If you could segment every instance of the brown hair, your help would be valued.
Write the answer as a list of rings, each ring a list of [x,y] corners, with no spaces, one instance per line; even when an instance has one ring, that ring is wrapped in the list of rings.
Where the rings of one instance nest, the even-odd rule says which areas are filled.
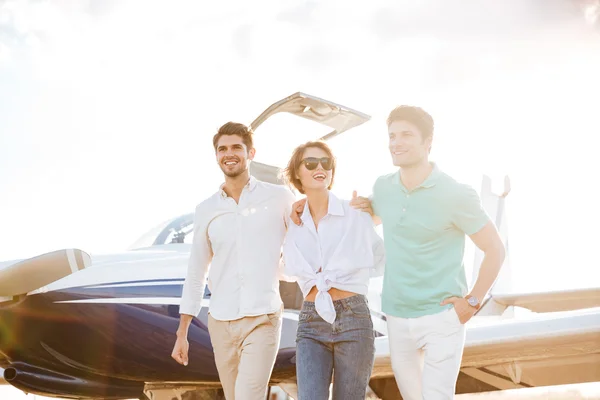
[[[241,137],[243,142],[246,146],[248,151],[253,148],[253,132],[251,128],[243,124],[239,123],[231,122],[227,122],[219,128],[218,132],[214,135],[213,140],[213,145],[216,151],[218,142],[221,137],[225,135],[229,136],[233,135],[237,135]]]
[[[306,149],[311,148],[318,148],[323,150],[332,160],[331,181],[327,189],[331,189],[333,185],[335,173],[336,165],[335,159],[329,146],[323,141],[309,141],[299,146],[294,150],[286,168],[284,171],[286,180],[293,185],[300,193],[305,194],[298,176],[298,171],[302,163],[303,156]]]
[[[423,140],[433,135],[434,127],[433,117],[420,107],[403,105],[392,110],[389,115],[387,121],[388,126],[393,122],[402,120],[407,121],[413,124],[418,128],[422,135]]]

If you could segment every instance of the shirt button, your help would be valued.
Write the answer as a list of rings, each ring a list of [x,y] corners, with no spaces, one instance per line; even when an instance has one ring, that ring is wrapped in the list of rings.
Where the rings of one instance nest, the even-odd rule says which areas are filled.
[[[403,212],[407,211],[405,210],[407,209],[403,208]]]

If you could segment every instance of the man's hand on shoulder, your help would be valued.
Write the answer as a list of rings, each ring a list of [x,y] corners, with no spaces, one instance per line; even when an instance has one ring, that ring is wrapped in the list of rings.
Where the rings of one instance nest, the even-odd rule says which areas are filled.
[[[353,191],[352,198],[349,203],[351,207],[358,210],[363,212],[367,212],[372,217],[373,221],[377,224],[381,223],[381,222],[378,216],[376,216],[372,208],[372,204],[370,199],[365,197],[359,196],[357,195],[357,191]]]
[[[295,202],[292,206],[292,208],[290,218],[294,224],[295,224],[301,227],[302,223],[300,216],[302,215],[306,202],[306,198],[305,198]]]
[[[349,203],[352,208],[365,212],[367,212],[371,215],[373,215],[373,212],[370,199],[360,196],[357,195],[357,190],[353,191],[352,198]]]

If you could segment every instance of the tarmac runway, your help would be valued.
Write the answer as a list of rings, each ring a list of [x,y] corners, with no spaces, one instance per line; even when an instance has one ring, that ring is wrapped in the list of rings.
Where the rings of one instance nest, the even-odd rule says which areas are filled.
[[[519,389],[509,390],[472,394],[456,395],[455,400],[556,400],[600,400],[600,382],[579,384]],[[26,394],[17,389],[7,385],[2,385],[0,388],[0,400],[57,400],[59,399]]]

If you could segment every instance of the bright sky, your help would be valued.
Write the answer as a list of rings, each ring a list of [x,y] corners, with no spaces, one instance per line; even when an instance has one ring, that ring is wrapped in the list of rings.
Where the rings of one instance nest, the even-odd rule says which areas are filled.
[[[214,161],[211,139],[219,125],[229,120],[249,122],[272,103],[299,90],[373,115],[372,121],[331,141],[340,163],[335,191],[348,198],[354,188],[367,195],[376,177],[393,169],[386,146],[385,116],[397,104],[419,104],[433,114],[437,129],[431,158],[450,174],[479,188],[482,173],[492,174],[500,187],[502,175],[510,174],[513,190],[508,199],[511,257],[517,290],[556,289],[598,285],[597,228],[600,224],[597,178],[598,95],[600,88],[600,34],[584,22],[583,13],[567,1],[491,1],[483,2],[433,1],[427,4],[407,1],[331,2],[302,1],[212,2],[87,1],[7,1],[0,5],[0,260],[28,257],[54,249],[75,246],[92,253],[121,251],[158,222],[192,211],[197,203],[216,190],[223,179]],[[302,121],[282,115],[257,132],[258,159],[286,160],[295,144],[314,136]]]
[[[171,2],[139,0],[24,1],[4,0],[0,8],[0,260],[28,257],[58,248],[79,247],[91,253],[120,251],[161,221],[192,211],[196,204],[215,190],[223,179],[214,161],[211,139],[219,125],[229,120],[249,122],[272,103],[299,90],[373,115],[372,121],[331,141],[339,161],[335,192],[348,198],[354,188],[367,195],[376,176],[393,170],[386,147],[385,115],[397,104],[420,104],[434,116],[436,129],[432,158],[448,173],[479,188],[482,173],[491,174],[500,189],[502,175],[510,174],[513,190],[508,199],[510,241],[515,290],[528,291],[594,286],[600,283],[597,246],[600,222],[597,157],[599,140],[598,99],[600,88],[600,34],[584,22],[582,13],[572,2],[556,0],[453,1],[439,0],[427,2],[373,0],[366,2],[269,1]],[[293,147],[323,130],[288,116],[278,116],[257,131],[258,160],[286,161]],[[15,393],[11,400],[25,397]]]

